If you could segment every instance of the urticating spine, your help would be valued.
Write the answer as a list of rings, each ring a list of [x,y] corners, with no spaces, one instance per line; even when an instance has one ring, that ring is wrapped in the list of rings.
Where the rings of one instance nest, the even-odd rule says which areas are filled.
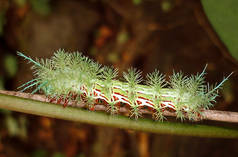
[[[156,120],[164,120],[163,112],[168,110],[176,113],[177,118],[184,119],[185,115],[192,120],[197,118],[197,116],[202,114],[202,110],[207,109],[212,106],[218,94],[218,90],[230,75],[227,77],[216,86],[209,86],[205,81],[205,69],[199,74],[189,76],[185,76],[180,72],[176,73],[174,72],[169,81],[165,81],[165,76],[157,70],[147,75],[146,78],[145,85],[141,84],[143,80],[141,75],[141,71],[131,68],[126,72],[122,72],[125,82],[116,80],[118,74],[118,70],[111,67],[103,66],[78,52],[68,53],[60,49],[54,55],[51,59],[38,59],[34,60],[19,52],[18,55],[33,63],[32,70],[33,68],[35,78],[19,87],[23,91],[34,86],[36,87],[32,93],[36,93],[37,91],[41,91],[50,98],[57,100],[63,100],[66,106],[69,101],[74,101],[78,102],[83,101],[87,103],[89,108],[93,110],[95,104],[96,104],[100,101],[107,106],[107,110],[111,112],[111,114],[116,114],[121,106],[125,106],[129,108],[131,112],[129,116],[137,118],[142,116],[141,109],[146,109],[152,111],[153,113],[152,117]]]

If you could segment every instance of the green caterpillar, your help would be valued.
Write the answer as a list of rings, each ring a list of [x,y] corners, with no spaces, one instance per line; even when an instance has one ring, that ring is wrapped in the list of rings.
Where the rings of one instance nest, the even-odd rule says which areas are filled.
[[[33,63],[32,70],[33,68],[35,78],[19,87],[23,91],[34,86],[37,87],[33,90],[33,94],[41,90],[44,94],[52,99],[63,101],[65,107],[69,101],[81,102],[82,101],[86,102],[91,110],[93,110],[95,104],[100,102],[106,105],[111,114],[116,114],[121,106],[124,106],[130,109],[130,116],[137,118],[142,116],[141,109],[149,110],[153,112],[152,117],[156,120],[164,120],[163,112],[168,110],[176,113],[177,117],[183,120],[186,116],[191,120],[196,119],[198,115],[202,115],[202,110],[212,107],[218,94],[218,90],[222,87],[223,83],[229,78],[231,74],[222,81],[216,86],[209,86],[205,81],[205,77],[204,77],[206,68],[199,74],[188,76],[184,76],[182,72],[174,73],[169,77],[169,81],[165,81],[165,76],[156,70],[146,76],[146,81],[143,81],[140,71],[134,68],[130,68],[127,72],[123,72],[124,82],[117,80],[118,73],[118,69],[101,65],[78,52],[68,53],[60,49],[49,59],[38,59],[34,60],[18,51],[18,55],[32,63]]]

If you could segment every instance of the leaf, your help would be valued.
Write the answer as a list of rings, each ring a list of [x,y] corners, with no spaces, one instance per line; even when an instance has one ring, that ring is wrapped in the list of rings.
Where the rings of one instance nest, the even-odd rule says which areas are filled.
[[[136,5],[138,5],[142,3],[142,0],[133,0],[133,4]]]
[[[10,78],[12,78],[16,75],[18,67],[17,62],[17,60],[15,56],[11,55],[6,55],[4,59],[4,66],[7,73]]]
[[[30,0],[30,4],[31,4],[33,10],[37,13],[41,15],[47,15],[49,14],[51,10],[50,5],[50,0]]]
[[[238,37],[238,11],[237,7],[238,5],[238,1],[236,0],[223,0],[219,1],[215,0],[201,0],[202,4],[204,8],[204,10],[210,22],[221,39],[227,47],[232,56],[237,60],[238,60]]]

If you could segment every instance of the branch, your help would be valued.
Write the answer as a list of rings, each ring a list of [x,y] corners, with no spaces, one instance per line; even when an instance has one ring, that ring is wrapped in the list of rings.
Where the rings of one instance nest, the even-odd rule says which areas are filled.
[[[9,91],[0,91],[0,108],[2,108],[25,113],[44,116],[80,122],[105,126],[110,126],[114,127],[144,131],[155,133],[159,133],[179,135],[194,136],[204,137],[229,138],[238,138],[238,130],[220,127],[192,124],[175,123],[167,122],[157,122],[147,119],[142,119],[136,120],[130,119],[124,116],[116,115],[118,116],[112,116],[104,113],[98,112],[92,112],[79,108],[68,107],[64,108],[60,105],[49,103],[49,99],[42,95],[34,95],[26,93],[17,92]],[[222,118],[226,119],[230,116],[234,117],[235,121],[234,120],[231,122],[237,122],[237,113],[225,112],[225,114],[221,111],[209,111],[205,111],[204,117],[211,117],[207,119],[213,120],[217,120]],[[96,105],[96,110],[105,110],[106,108],[101,105]],[[120,112],[125,113],[127,112],[125,108],[121,108]],[[165,115],[176,116],[169,112],[165,112]],[[85,107],[85,104],[77,104],[78,107]]]
[[[207,120],[219,121],[223,122],[238,123],[238,113],[236,112],[223,111],[213,110],[204,110],[203,112],[203,116],[197,119],[196,121]],[[3,94],[11,95],[29,99],[36,100],[44,102],[50,102],[50,99],[43,95],[26,93],[20,92],[10,91],[6,91],[0,90],[0,93]],[[86,108],[87,106],[85,103],[75,104],[71,102],[69,102],[69,106],[73,106],[82,108]],[[107,109],[105,106],[101,105],[95,105],[95,110],[98,111],[106,111]],[[164,116],[169,116],[176,117],[176,113],[168,111],[164,111]],[[121,108],[120,108],[119,112],[122,113],[126,114],[130,112],[127,108],[123,107]],[[152,114],[152,112],[146,110],[142,110],[142,113],[145,114]]]

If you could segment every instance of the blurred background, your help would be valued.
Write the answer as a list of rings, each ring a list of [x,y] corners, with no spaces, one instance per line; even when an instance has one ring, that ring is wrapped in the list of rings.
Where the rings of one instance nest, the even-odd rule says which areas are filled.
[[[177,71],[182,70],[186,75],[199,73],[208,64],[206,79],[213,84],[220,81],[233,71],[235,72],[221,91],[214,109],[238,112],[238,100],[234,100],[238,90],[237,74],[238,64],[237,58],[238,54],[236,47],[238,43],[234,36],[232,24],[226,23],[220,27],[216,27],[212,17],[221,17],[218,12],[211,10],[215,4],[204,3],[198,0],[72,0],[0,0],[0,89],[16,91],[19,86],[32,78],[31,65],[16,55],[16,51],[21,51],[29,56],[46,58],[52,56],[57,49],[62,48],[68,51],[79,51],[105,65],[112,65],[118,68],[121,72],[132,66],[142,70],[144,76],[156,68],[168,76],[172,74],[173,70]],[[140,157],[207,156],[211,157],[228,156],[238,156],[238,140],[228,139],[215,139],[179,136],[153,134],[122,129],[98,126],[18,113],[0,109],[0,157],[121,157]],[[238,124],[229,124],[207,121],[202,121],[201,124],[238,127]],[[236,24],[238,15],[230,13],[221,19],[227,20],[231,17],[236,17]],[[232,8],[223,8],[223,12],[232,11]],[[238,4],[236,1],[232,6],[237,8]],[[231,36],[225,37],[230,32]]]

